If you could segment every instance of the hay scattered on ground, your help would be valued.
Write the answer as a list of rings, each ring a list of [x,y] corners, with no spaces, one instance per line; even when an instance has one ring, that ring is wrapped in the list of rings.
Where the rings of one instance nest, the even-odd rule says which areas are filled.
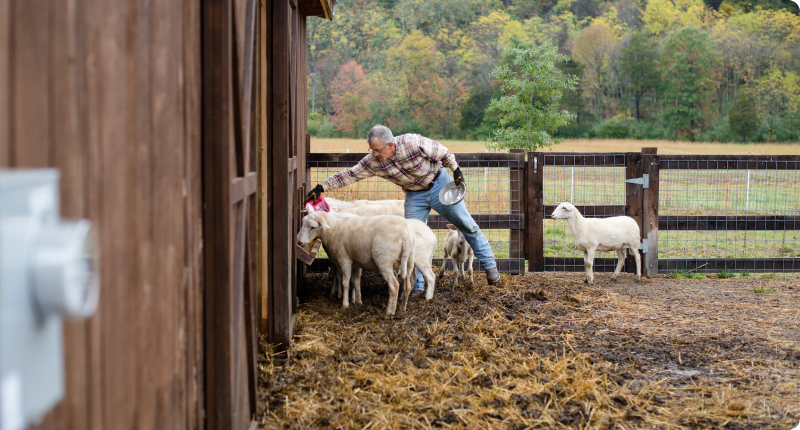
[[[366,273],[362,282],[364,304],[342,310],[340,301],[327,298],[328,284],[325,275],[308,275],[301,287],[295,344],[282,353],[263,343],[260,358],[260,419],[264,428],[577,428],[719,428],[734,429],[757,428],[792,429],[800,420],[800,286],[800,277],[681,280],[659,277],[636,284],[631,274],[612,284],[609,274],[596,274],[599,287],[582,284],[582,274],[532,274],[504,277],[500,284],[488,287],[483,274],[475,275],[475,286],[453,289],[450,278],[438,286],[434,301],[412,298],[406,316],[387,319],[384,314],[388,297],[381,277]]]

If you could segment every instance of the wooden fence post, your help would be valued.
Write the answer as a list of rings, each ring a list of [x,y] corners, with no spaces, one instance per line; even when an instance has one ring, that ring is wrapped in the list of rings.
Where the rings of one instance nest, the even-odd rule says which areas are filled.
[[[525,200],[526,208],[525,215],[526,225],[525,230],[528,254],[529,264],[528,270],[532,272],[544,271],[543,238],[544,205],[543,202],[543,165],[544,157],[542,152],[529,152],[527,162],[527,180],[525,192],[526,196]]]
[[[657,148],[642,148],[643,164],[643,173],[649,175],[649,187],[643,190],[643,214],[642,237],[648,239],[648,245],[643,264],[643,273],[649,278],[656,276],[658,273],[658,220],[659,186],[659,157],[657,154]]]
[[[509,231],[509,273],[514,274],[525,274],[524,253],[524,248],[525,232],[524,225],[522,230],[511,228]],[[517,167],[510,167],[510,182],[511,204],[510,211],[511,214],[520,214],[523,207],[524,209],[524,161]],[[524,153],[524,149],[511,149],[510,153]],[[512,262],[516,259],[516,263]]]
[[[641,185],[629,183],[626,183],[626,198],[625,215],[634,219],[639,226],[639,230],[640,237],[644,237],[642,229],[643,223],[642,213],[643,207],[643,189]],[[626,180],[631,179],[641,178],[643,174],[642,157],[642,152],[629,152],[625,154],[625,162],[626,166],[625,177]],[[625,264],[626,271],[629,273],[636,273],[636,268],[634,256],[628,251]],[[642,261],[642,268],[644,268],[644,261]]]

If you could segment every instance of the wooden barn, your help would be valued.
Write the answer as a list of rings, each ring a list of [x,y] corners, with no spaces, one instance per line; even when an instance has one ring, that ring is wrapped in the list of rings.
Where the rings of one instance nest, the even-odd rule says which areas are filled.
[[[271,342],[287,344],[291,338],[296,286],[295,235],[305,188],[306,132],[306,19],[332,19],[336,0],[63,0],[0,0],[0,168],[59,168],[62,218],[88,218],[98,233],[100,249],[101,296],[97,312],[88,320],[66,322],[64,332],[66,395],[34,429],[246,429],[255,427],[258,335],[265,335]]]

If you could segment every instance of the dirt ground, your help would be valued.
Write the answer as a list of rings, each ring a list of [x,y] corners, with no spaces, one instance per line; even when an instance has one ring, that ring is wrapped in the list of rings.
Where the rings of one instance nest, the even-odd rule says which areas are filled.
[[[388,319],[384,314],[388,298],[386,285],[377,275],[366,274],[362,282],[363,304],[342,310],[341,301],[328,298],[328,279],[322,274],[307,275],[301,288],[295,343],[283,353],[263,343],[260,358],[260,418],[263,428],[524,428],[793,429],[800,421],[800,275],[775,275],[771,280],[760,274],[731,279],[673,279],[663,275],[637,284],[633,275],[625,274],[615,283],[607,273],[595,274],[596,286],[583,284],[583,273],[530,273],[520,276],[504,276],[499,285],[487,286],[484,274],[475,274],[475,285],[453,288],[450,274],[438,286],[433,301],[412,297],[406,315]]]

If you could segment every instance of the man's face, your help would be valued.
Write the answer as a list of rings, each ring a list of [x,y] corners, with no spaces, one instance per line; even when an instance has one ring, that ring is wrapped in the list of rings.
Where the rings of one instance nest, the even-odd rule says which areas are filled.
[[[381,162],[383,162],[390,158],[395,157],[395,148],[393,143],[386,144],[382,142],[377,138],[373,138],[373,140],[369,142],[369,146],[373,156]]]

